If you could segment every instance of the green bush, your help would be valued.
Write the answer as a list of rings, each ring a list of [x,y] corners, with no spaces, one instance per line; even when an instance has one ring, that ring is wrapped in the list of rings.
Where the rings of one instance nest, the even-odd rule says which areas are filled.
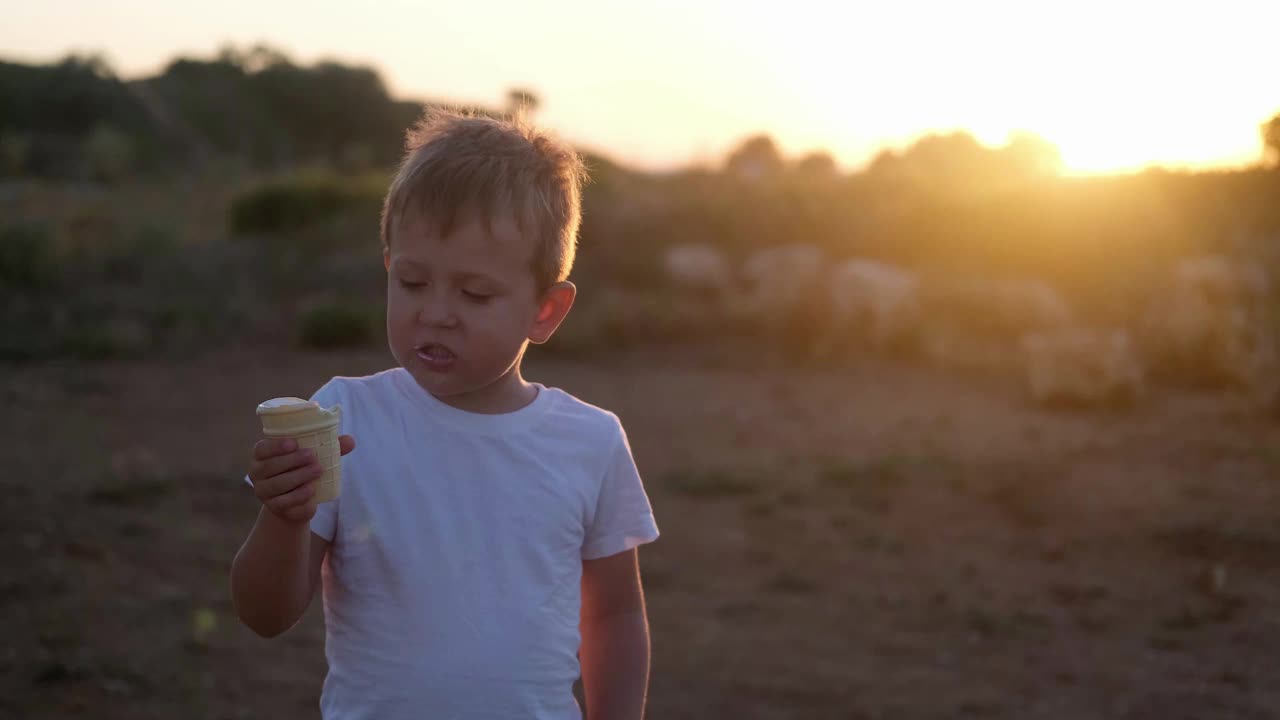
[[[331,301],[314,306],[305,312],[301,318],[299,341],[305,347],[319,349],[368,346],[374,343],[380,323],[379,314],[366,305],[351,302]]]
[[[143,356],[159,351],[187,353],[256,332],[264,314],[254,274],[254,255],[223,242],[181,246],[174,233],[158,225],[137,230],[125,244],[86,250],[79,256],[59,254],[56,279],[76,292],[58,295],[21,288],[10,282],[0,283],[0,324],[7,330],[0,339],[0,362],[35,362],[55,358],[73,358],[86,361]],[[7,278],[15,262],[3,263]],[[15,263],[21,269],[32,264]]]
[[[53,312],[54,321],[48,329],[54,336],[53,348],[56,355],[90,361],[141,356],[153,347],[151,333],[139,313],[115,303],[109,296],[94,293],[64,301]]]
[[[20,176],[26,171],[32,143],[28,135],[7,132],[0,134],[0,176]]]
[[[230,338],[251,330],[250,324],[252,316],[248,298],[234,298],[216,303],[210,303],[194,297],[162,299],[144,315],[147,328],[156,345],[183,352],[198,347]]]
[[[728,331],[731,319],[719,305],[673,298],[658,292],[615,291],[603,292],[576,307],[545,347],[550,353],[568,355],[621,350],[652,344],[675,344],[695,342],[725,335]]]
[[[765,486],[758,473],[721,468],[719,469],[684,469],[670,472],[664,480],[665,486],[684,495],[699,498],[736,497],[752,495]]]
[[[309,229],[332,221],[344,215],[353,215],[367,221],[371,229],[377,227],[385,185],[370,179],[345,179],[335,175],[322,173],[302,173],[286,178],[265,183],[241,194],[233,200],[229,213],[230,230],[235,234],[277,234]]]
[[[58,274],[58,259],[52,235],[46,227],[33,225],[15,225],[0,229],[0,289],[42,290],[55,284]]]
[[[85,141],[84,150],[86,167],[93,179],[109,183],[117,182],[126,178],[133,173],[136,163],[136,152],[134,140],[127,135],[111,127],[101,125],[94,128]]]
[[[57,337],[54,313],[50,306],[51,298],[16,293],[0,300],[0,324],[5,330],[0,336],[0,362],[28,362],[41,360],[57,354]]]
[[[105,280],[114,283],[141,283],[153,280],[167,281],[177,275],[180,245],[178,233],[174,229],[150,223],[138,229],[129,240],[118,245],[102,250],[99,269]]]
[[[141,357],[151,346],[151,341],[145,327],[140,323],[127,318],[121,318],[104,325],[86,325],[74,328],[62,336],[57,347],[57,354],[86,361],[96,361],[126,357]]]
[[[0,321],[7,330],[0,337],[0,362],[38,362],[56,358],[70,358],[87,361],[141,356],[153,348],[153,334],[138,315],[109,307],[99,297],[78,298],[56,302],[50,297],[14,297],[0,309]]]

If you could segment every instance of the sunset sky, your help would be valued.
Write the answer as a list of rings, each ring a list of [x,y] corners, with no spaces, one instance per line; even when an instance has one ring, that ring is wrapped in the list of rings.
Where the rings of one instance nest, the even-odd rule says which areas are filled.
[[[1280,2],[1011,1],[850,3],[838,10],[826,0],[756,3],[737,0],[622,2],[591,0],[449,3],[312,0],[224,0],[218,3],[163,0],[1,0],[0,58],[29,62],[54,60],[70,51],[101,51],[126,78],[155,72],[178,53],[208,58],[222,45],[267,42],[302,62],[326,58],[378,67],[394,96],[498,104],[513,85],[534,89],[544,102],[537,118],[575,142],[632,164],[654,169],[717,160],[746,135],[767,131],[789,155],[828,148],[846,168],[856,168],[883,146],[900,146],[929,130],[967,129],[994,145],[1019,128],[1039,133],[1059,146],[1069,172],[1127,171],[1155,163],[1174,166],[1248,163],[1259,157],[1258,125],[1280,110],[1274,33],[1280,25]]]

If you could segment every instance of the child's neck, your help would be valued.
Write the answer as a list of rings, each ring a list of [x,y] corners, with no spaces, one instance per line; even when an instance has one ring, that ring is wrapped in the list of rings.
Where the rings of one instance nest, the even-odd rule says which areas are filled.
[[[440,401],[457,409],[478,414],[501,414],[514,412],[532,403],[539,393],[537,387],[524,380],[518,362],[511,370],[490,384],[467,393],[442,397],[434,396]]]

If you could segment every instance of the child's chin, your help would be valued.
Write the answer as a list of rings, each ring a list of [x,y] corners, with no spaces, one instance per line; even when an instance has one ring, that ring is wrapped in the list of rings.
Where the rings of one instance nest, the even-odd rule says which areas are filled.
[[[420,385],[433,394],[438,396],[456,394],[463,391],[454,378],[443,378],[438,375],[427,370],[419,369],[413,374]]]
[[[483,384],[469,383],[465,379],[454,376],[441,377],[439,374],[424,370],[413,374],[420,385],[434,396],[442,399],[465,396],[484,386]]]

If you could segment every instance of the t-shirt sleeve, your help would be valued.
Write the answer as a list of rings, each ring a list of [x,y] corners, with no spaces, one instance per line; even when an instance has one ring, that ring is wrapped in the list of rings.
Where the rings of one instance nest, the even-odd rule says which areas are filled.
[[[616,433],[610,455],[606,464],[594,514],[586,532],[582,553],[583,559],[597,559],[623,552],[657,539],[659,535],[652,509],[633,458],[627,437],[620,423],[616,423]]]
[[[340,497],[334,501],[317,504],[317,510],[310,523],[311,531],[326,540],[332,542],[336,531],[337,513],[337,506],[340,501]],[[341,404],[340,391],[336,379],[332,379],[313,394],[309,399],[314,401],[324,408],[329,408],[336,404]],[[339,431],[342,435],[347,432],[347,417],[344,413],[340,419]],[[254,485],[246,472],[243,479],[250,487]]]

